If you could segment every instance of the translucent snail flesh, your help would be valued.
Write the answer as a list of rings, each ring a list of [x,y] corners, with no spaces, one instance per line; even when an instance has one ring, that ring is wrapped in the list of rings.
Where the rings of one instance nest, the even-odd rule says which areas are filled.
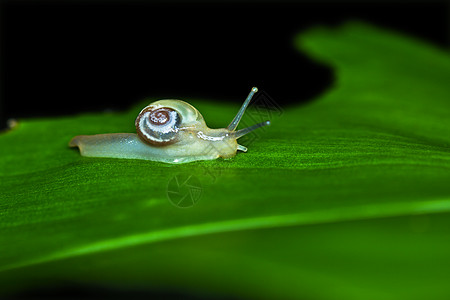
[[[69,146],[79,148],[81,155],[92,157],[106,157],[149,160],[170,163],[185,163],[200,160],[211,160],[219,157],[228,158],[235,156],[238,150],[246,152],[247,148],[237,143],[237,139],[258,128],[270,124],[269,120],[264,122],[236,131],[237,126],[253,96],[258,90],[254,86],[237,114],[227,128],[213,129],[208,128],[200,112],[191,105],[181,100],[161,100],[154,102],[142,109],[135,121],[137,133],[118,133],[76,136],[70,141]]]

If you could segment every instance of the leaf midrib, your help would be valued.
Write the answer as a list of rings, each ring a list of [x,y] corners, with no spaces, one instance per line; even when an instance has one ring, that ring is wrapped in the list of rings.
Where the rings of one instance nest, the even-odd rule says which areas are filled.
[[[179,227],[130,235],[112,239],[108,239],[56,252],[40,257],[7,265],[0,266],[0,272],[58,260],[67,259],[72,257],[86,255],[123,248],[178,239],[218,233],[291,226],[312,225],[331,223],[382,218],[419,214],[436,214],[450,212],[450,198],[448,199],[438,199],[409,203],[405,202],[399,203],[389,203],[383,204],[348,207],[345,210],[339,209],[300,213],[285,215],[280,215],[251,218],[247,218],[183,226]]]

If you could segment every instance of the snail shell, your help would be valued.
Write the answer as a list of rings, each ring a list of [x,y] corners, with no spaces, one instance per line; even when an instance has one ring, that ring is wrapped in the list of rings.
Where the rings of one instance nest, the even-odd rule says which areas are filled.
[[[179,141],[178,133],[182,127],[180,126],[194,126],[198,123],[204,122],[203,118],[199,112],[191,105],[181,100],[159,100],[149,105],[142,109],[135,121],[135,125],[137,133],[142,140],[154,146],[164,146],[172,144]]]

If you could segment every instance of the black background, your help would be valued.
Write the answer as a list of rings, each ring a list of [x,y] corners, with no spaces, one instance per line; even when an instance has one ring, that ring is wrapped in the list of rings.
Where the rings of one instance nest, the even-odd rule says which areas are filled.
[[[1,6],[1,85],[0,128],[5,127],[7,118],[18,118],[74,114],[81,112],[125,109],[144,98],[176,98],[186,100],[197,98],[242,102],[251,87],[256,86],[264,90],[280,105],[310,100],[333,82],[333,74],[330,69],[310,60],[293,48],[293,36],[297,33],[318,24],[335,26],[348,19],[363,20],[427,40],[441,47],[449,45],[449,2],[381,3],[336,2],[244,3],[163,3],[124,1],[65,1],[59,2],[37,1],[2,1]]]

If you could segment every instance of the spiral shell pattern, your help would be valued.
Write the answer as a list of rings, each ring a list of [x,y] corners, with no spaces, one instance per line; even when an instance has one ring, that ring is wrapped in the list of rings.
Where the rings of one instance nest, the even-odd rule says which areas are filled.
[[[156,108],[153,106],[145,107],[138,116],[135,122],[137,132],[140,138],[149,143],[156,146],[161,146],[171,144],[176,142],[177,133],[182,120],[180,114],[174,109],[167,107],[162,107]]]

